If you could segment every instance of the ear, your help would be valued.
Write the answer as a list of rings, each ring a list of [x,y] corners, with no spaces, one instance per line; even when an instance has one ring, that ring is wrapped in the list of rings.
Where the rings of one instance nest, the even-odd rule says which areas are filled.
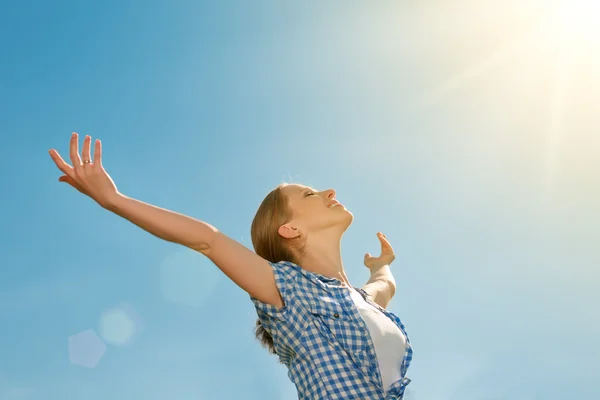
[[[280,226],[278,230],[279,235],[287,239],[292,239],[296,238],[300,236],[300,231],[295,227],[289,224],[285,224],[281,226]]]

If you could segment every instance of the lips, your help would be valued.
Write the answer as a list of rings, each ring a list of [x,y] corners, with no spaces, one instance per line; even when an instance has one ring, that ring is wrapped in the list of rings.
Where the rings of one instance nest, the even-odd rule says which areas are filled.
[[[328,206],[328,208],[333,208],[339,205],[341,205],[337,200],[333,200]]]

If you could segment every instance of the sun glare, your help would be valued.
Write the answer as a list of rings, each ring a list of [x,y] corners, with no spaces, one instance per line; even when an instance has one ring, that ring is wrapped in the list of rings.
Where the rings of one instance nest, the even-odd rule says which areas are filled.
[[[557,10],[556,27],[560,34],[572,38],[580,40],[586,40],[600,41],[600,24],[598,24],[598,19],[600,11],[600,1],[596,0],[564,0]]]

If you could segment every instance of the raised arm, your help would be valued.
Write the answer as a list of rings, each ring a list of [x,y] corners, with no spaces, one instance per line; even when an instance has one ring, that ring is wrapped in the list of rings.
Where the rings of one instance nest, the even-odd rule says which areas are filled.
[[[377,234],[381,244],[381,255],[375,258],[368,253],[365,255],[364,264],[370,271],[370,277],[368,282],[361,288],[372,296],[375,303],[386,309],[394,294],[396,289],[396,283],[390,269],[390,264],[395,260],[395,254],[391,245],[384,234],[380,232]]]
[[[273,271],[268,262],[237,242],[220,232],[208,223],[125,196],[117,191],[116,186],[102,165],[102,149],[100,140],[95,140],[93,162],[91,158],[91,137],[85,136],[81,157],[78,148],[78,135],[73,133],[70,143],[70,157],[73,167],[65,162],[55,149],[50,150],[50,155],[57,166],[64,174],[58,180],[67,183],[94,200],[101,206],[126,219],[150,233],[164,240],[180,244],[195,250],[210,258],[228,277],[249,294],[263,302],[278,307],[283,307],[283,301],[275,283]]]

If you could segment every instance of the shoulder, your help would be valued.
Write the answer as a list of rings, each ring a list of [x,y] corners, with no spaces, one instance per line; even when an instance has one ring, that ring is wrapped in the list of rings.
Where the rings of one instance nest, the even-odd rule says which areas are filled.
[[[292,262],[284,261],[280,261],[276,263],[269,262],[273,270],[273,272],[278,283],[289,283],[298,277],[300,271],[300,267]]]
[[[297,290],[297,285],[296,281],[299,275],[299,267],[293,263],[284,261],[278,262],[269,262],[272,269],[275,282],[283,303],[283,307],[277,307],[273,305],[264,303],[252,295],[251,298],[260,316],[267,316],[279,320],[286,320],[294,303],[294,294]]]

